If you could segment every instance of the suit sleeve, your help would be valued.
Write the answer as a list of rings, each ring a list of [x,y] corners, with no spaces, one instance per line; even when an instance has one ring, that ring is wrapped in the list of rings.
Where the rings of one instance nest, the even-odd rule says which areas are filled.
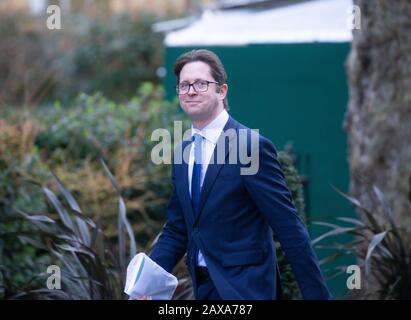
[[[150,257],[167,271],[171,273],[176,264],[178,263],[185,253],[187,249],[187,231],[184,217],[180,202],[177,195],[174,171],[174,164],[173,166],[172,173],[173,191],[167,207],[167,219],[160,236],[158,240],[150,254]]]
[[[308,232],[302,220],[298,215],[292,200],[291,195],[286,185],[284,177],[277,155],[275,148],[271,142],[264,137],[260,137],[259,149],[258,153],[259,157],[259,168],[256,174],[243,176],[246,188],[253,200],[267,220],[280,243],[292,268],[302,294],[304,299],[329,299],[330,295],[320,269],[316,255],[310,243]]]

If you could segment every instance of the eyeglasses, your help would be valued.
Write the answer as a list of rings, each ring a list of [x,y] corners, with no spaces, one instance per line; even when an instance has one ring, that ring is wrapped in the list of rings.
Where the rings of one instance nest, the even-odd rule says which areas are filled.
[[[219,84],[219,83],[214,81],[200,80],[196,80],[195,82],[191,83],[191,84],[187,82],[183,82],[177,85],[176,84],[176,89],[177,93],[181,95],[189,92],[191,85],[196,93],[201,92],[206,92],[208,89],[210,83],[212,83]]]

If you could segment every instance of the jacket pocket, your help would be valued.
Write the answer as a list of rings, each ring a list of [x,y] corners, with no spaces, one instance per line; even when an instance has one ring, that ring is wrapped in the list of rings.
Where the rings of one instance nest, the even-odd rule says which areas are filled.
[[[225,266],[237,266],[253,264],[259,264],[263,262],[265,258],[265,254],[263,250],[261,249],[255,249],[253,250],[248,250],[237,252],[228,252],[230,253],[223,254],[222,261],[222,265]]]

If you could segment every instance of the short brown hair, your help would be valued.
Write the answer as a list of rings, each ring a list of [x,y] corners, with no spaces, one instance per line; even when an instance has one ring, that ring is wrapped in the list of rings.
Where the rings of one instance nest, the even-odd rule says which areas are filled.
[[[221,85],[227,83],[227,77],[226,72],[222,63],[218,56],[214,52],[204,49],[200,49],[187,52],[179,56],[176,61],[174,65],[174,73],[177,78],[177,83],[179,82],[179,78],[181,70],[187,63],[199,61],[206,63],[210,67],[211,71],[211,75],[214,79],[217,82]],[[229,109],[227,97],[225,97],[223,101],[224,107],[227,111]]]

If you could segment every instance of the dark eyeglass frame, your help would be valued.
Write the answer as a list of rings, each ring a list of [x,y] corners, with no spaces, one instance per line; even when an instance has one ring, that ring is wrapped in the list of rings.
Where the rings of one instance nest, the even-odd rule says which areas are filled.
[[[201,92],[207,92],[209,87],[209,84],[212,83],[219,85],[220,85],[220,83],[213,81],[204,80],[198,79],[200,80],[197,80],[192,83],[187,83],[188,87],[189,88],[182,93],[180,89],[180,87],[181,83],[176,85],[176,91],[178,95],[186,94],[190,91],[190,87],[193,87],[193,89],[196,93]],[[207,85],[204,90],[199,90],[196,88],[196,84],[200,82],[206,82],[207,84]]]

